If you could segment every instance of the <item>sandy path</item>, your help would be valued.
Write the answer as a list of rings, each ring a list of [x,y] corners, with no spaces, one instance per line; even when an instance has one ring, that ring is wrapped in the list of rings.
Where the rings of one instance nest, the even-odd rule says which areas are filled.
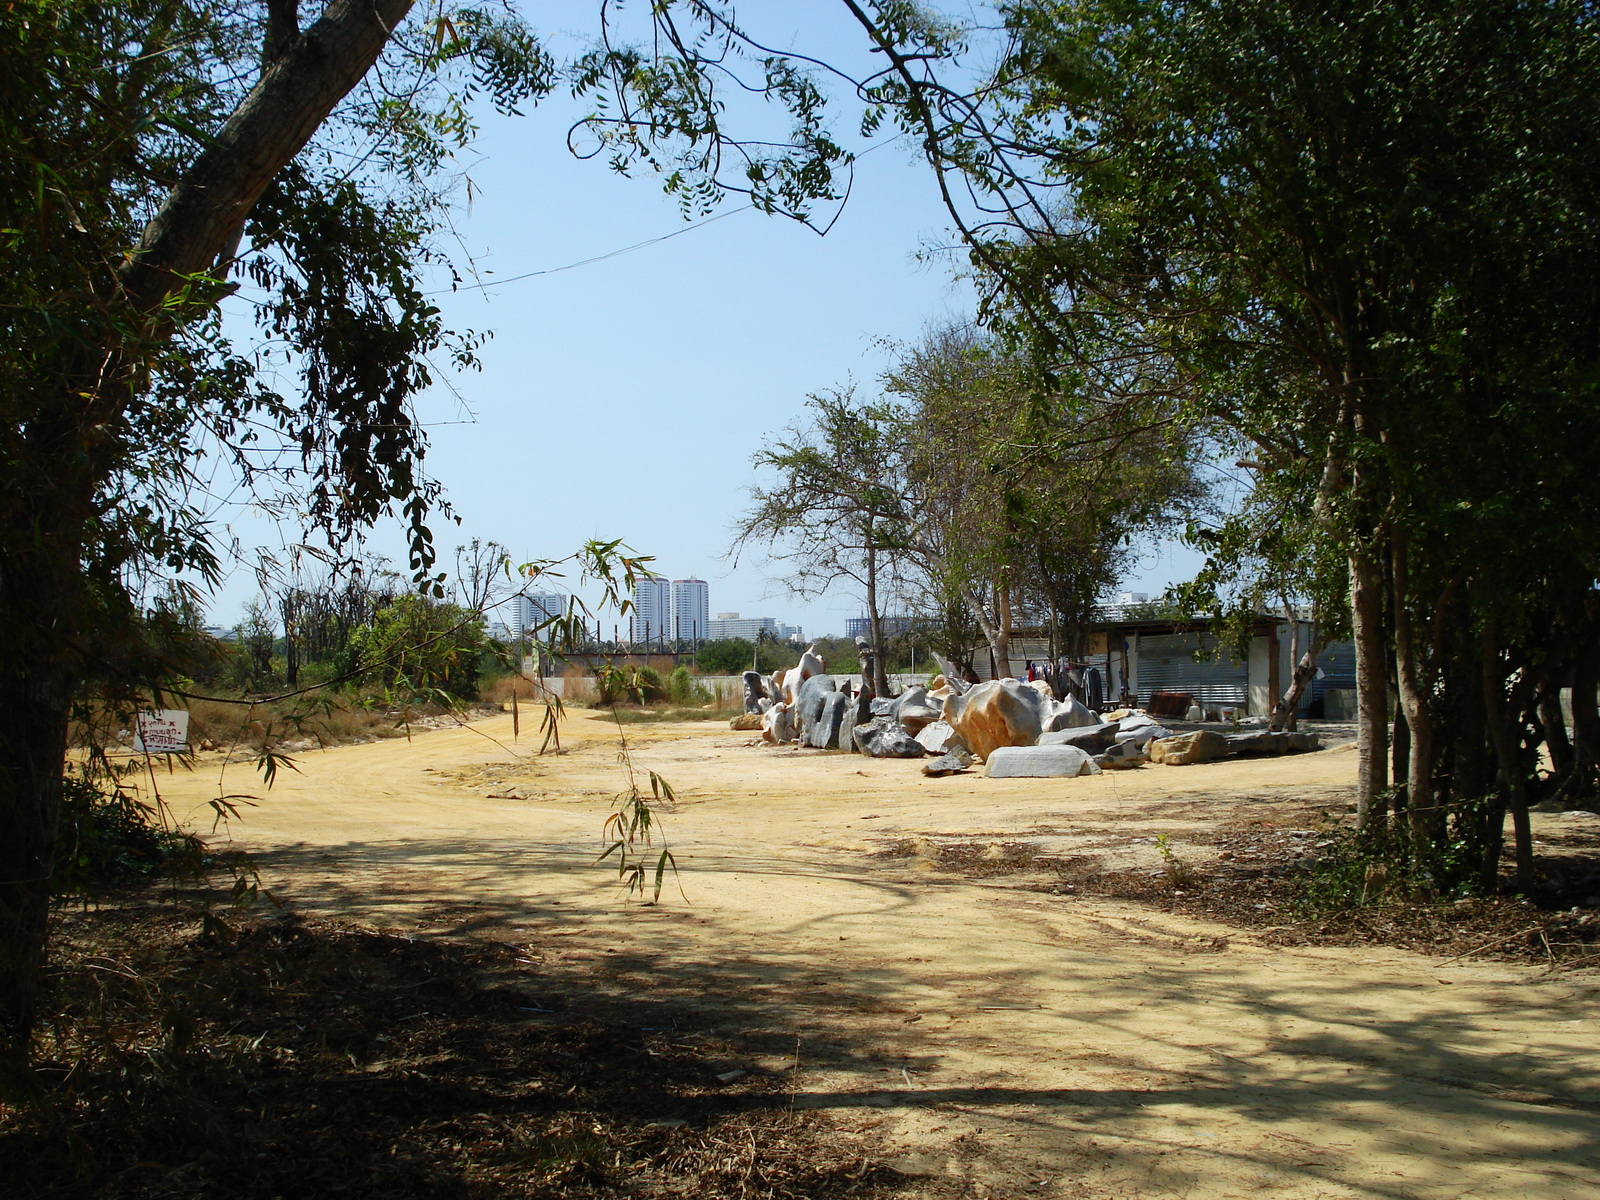
[[[922,779],[916,764],[753,748],[723,727],[630,726],[636,767],[657,769],[679,792],[666,824],[688,895],[652,908],[626,904],[593,862],[601,819],[623,778],[613,729],[582,714],[567,721],[565,756],[521,760],[481,734],[462,730],[306,754],[233,832],[259,854],[264,879],[298,906],[405,929],[526,942],[542,957],[535,974],[692,1006],[704,1021],[736,1026],[772,1049],[766,1068],[792,1067],[797,1104],[828,1108],[900,1146],[904,1171],[966,1178],[977,1193],[1077,1196],[1492,1197],[1565,1199],[1600,1194],[1600,1054],[1595,1017],[1600,975],[1432,960],[1401,951],[1266,948],[1237,931],[1125,904],[1027,890],[1028,876],[972,881],[872,853],[900,838],[1002,838],[1155,865],[1153,849],[1126,836],[1165,832],[1184,853],[1184,830],[1245,810],[1280,824],[1291,801],[1346,802],[1354,757],[1340,753],[1195,768],[1156,768],[1071,781]],[[163,794],[198,820],[219,787],[216,765],[191,777],[162,778]],[[225,792],[262,792],[245,767],[231,767],[221,784]],[[509,717],[478,728],[509,743]]]

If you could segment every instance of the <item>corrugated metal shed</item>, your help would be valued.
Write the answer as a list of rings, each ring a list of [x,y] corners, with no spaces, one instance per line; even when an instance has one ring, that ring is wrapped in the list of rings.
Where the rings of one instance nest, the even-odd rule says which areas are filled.
[[[1223,704],[1243,706],[1247,703],[1249,682],[1248,664],[1222,651],[1220,640],[1212,635],[1192,632],[1169,634],[1140,634],[1138,641],[1138,691],[1141,702],[1147,703],[1154,692],[1189,693],[1204,705]],[[1195,661],[1196,650],[1203,650],[1203,661]]]

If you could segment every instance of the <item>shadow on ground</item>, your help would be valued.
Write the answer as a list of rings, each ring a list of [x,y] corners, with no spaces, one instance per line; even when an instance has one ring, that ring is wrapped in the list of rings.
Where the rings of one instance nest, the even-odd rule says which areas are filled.
[[[875,1188],[983,1187],[987,1194],[1142,1194],[1136,1189],[1231,1196],[1254,1178],[1292,1195],[1400,1197],[1444,1193],[1485,1172],[1504,1180],[1505,1195],[1573,1195],[1597,1185],[1600,1082],[1592,1053],[1568,1053],[1543,1035],[1592,1014],[1596,988],[1576,982],[1538,996],[1540,1026],[1526,1043],[1509,1050],[1495,1013],[1534,1001],[1511,984],[1487,993],[1439,986],[1420,999],[1414,981],[1347,977],[1336,969],[1288,969],[1279,977],[1227,954],[1183,955],[1177,937],[1136,946],[1086,919],[1070,937],[1041,925],[1029,937],[1056,938],[1051,958],[1018,966],[1001,938],[970,962],[919,954],[918,936],[937,938],[919,910],[934,890],[967,887],[983,902],[1014,906],[1015,892],[942,878],[909,883],[819,858],[707,858],[698,865],[696,887],[710,874],[825,878],[834,897],[824,911],[774,913],[769,935],[755,939],[708,906],[620,907],[575,848],[458,842],[281,849],[261,856],[262,868],[298,879],[297,897],[312,907],[435,937],[499,943],[499,959],[474,965],[494,991],[533,1000],[530,1024],[602,1020],[637,1031],[638,1047],[662,1068],[691,1051],[701,1090],[639,1100],[628,1119],[663,1116],[711,1129],[720,1113],[821,1112],[871,1141],[872,1130],[912,1112],[945,1148],[889,1158],[912,1179],[868,1181]],[[907,928],[906,955],[869,961],[825,948],[851,922]],[[1392,1182],[1364,1169],[1362,1146],[1376,1146],[1408,1167]],[[537,898],[513,893],[516,879],[571,879]],[[1059,1077],[1060,1086],[1016,1085],[1016,1077]],[[1248,1132],[1208,1147],[1214,1129]]]

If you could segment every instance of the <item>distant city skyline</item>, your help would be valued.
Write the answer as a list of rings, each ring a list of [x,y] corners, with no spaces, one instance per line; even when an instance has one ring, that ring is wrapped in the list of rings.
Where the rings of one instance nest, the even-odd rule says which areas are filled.
[[[767,616],[744,617],[737,611],[719,611],[715,618],[710,617],[710,584],[697,576],[669,581],[665,576],[651,574],[638,580],[632,598],[633,606],[628,625],[628,638],[635,643],[652,643],[666,641],[701,641],[743,638],[753,641],[764,633],[774,640],[800,641],[804,636],[802,627]]]

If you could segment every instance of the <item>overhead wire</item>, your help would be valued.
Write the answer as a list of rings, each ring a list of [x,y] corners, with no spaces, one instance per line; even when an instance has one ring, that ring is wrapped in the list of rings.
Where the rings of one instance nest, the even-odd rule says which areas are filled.
[[[460,285],[424,293],[427,297],[469,290],[483,290],[540,276],[556,274],[618,257],[674,238],[745,211],[753,209],[755,205],[746,205],[731,209],[656,237],[608,252],[561,266],[532,271],[498,280]]]
[[[531,271],[497,280],[462,284],[422,293],[429,297],[470,290],[486,291],[490,288],[532,278],[560,273],[601,262],[646,248],[696,230],[745,211],[756,210],[758,206],[752,203],[733,208],[658,236],[614,250],[556,267]],[[853,157],[854,161],[904,140],[906,134],[900,133],[882,140]]]

